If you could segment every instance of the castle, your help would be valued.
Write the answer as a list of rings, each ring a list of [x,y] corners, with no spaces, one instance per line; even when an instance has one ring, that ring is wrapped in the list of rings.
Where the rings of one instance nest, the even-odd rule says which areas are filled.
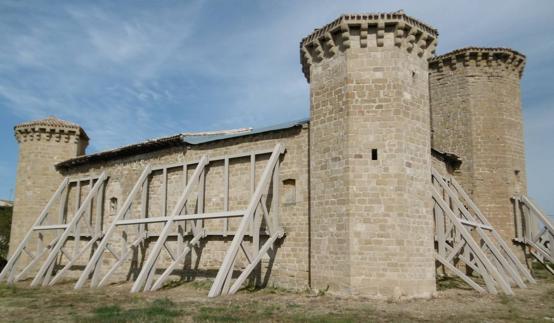
[[[517,208],[512,197],[527,195],[520,84],[526,57],[512,49],[467,47],[439,56],[434,55],[439,33],[432,27],[401,12],[392,13],[343,15],[304,38],[300,44],[301,67],[310,87],[310,118],[266,128],[178,134],[92,154],[84,152],[90,139],[79,125],[52,117],[15,126],[15,136],[20,146],[10,250],[10,254],[24,255],[31,247],[17,247],[38,231],[44,247],[29,255],[32,265],[40,268],[32,283],[48,285],[64,277],[78,278],[77,287],[127,280],[133,281],[133,291],[158,289],[169,276],[191,279],[203,276],[215,278],[210,297],[233,292],[248,279],[254,283],[301,289],[309,286],[339,294],[390,297],[427,297],[436,292],[437,252],[460,248],[437,235],[437,199],[431,179],[434,171],[458,182],[490,223],[472,224],[466,218],[459,220],[477,230],[493,227],[521,261],[522,253],[512,240],[518,237]],[[488,261],[475,251],[476,244],[469,242],[465,260],[468,266],[486,275]],[[490,264],[505,269],[490,269],[491,280],[499,273],[511,274],[508,285],[520,282],[499,257]],[[22,265],[24,274],[12,274],[12,280],[32,273]],[[518,264],[514,266],[521,276],[529,276]],[[459,266],[455,264],[447,269],[456,273]]]

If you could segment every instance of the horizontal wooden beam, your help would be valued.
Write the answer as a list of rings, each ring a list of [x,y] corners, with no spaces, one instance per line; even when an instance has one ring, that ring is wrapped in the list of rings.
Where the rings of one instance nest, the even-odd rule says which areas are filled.
[[[462,219],[460,219],[460,222],[465,225],[476,227],[487,230],[492,231],[493,229],[491,226],[474,222]]]
[[[178,215],[173,217],[173,221],[197,220],[204,219],[215,219],[224,218],[239,217],[244,216],[245,210],[240,210],[238,211],[219,212],[213,213],[206,213],[194,214]],[[170,220],[170,217],[148,217],[150,218],[137,219],[133,219],[123,220],[117,221],[116,225],[120,226],[123,225],[128,225],[148,223],[164,223]]]
[[[69,226],[66,224],[59,224],[55,225],[46,225],[32,227],[34,231],[45,230],[64,230]]]

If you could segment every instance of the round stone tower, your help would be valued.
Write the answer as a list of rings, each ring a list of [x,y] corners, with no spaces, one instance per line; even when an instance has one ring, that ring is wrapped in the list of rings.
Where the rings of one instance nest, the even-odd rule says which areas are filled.
[[[19,156],[17,170],[15,197],[10,240],[10,254],[14,251],[25,234],[30,228],[61,182],[64,178],[55,170],[55,164],[62,161],[84,154],[89,139],[85,132],[79,125],[53,117],[49,117],[45,119],[22,123],[14,127],[15,137],[19,144]]]
[[[430,61],[430,88],[433,136],[433,147],[459,156],[462,162],[460,169],[455,175],[465,189],[472,197],[480,209],[506,241],[510,242],[515,236],[515,219],[511,197],[518,194],[526,194],[526,183],[523,126],[520,95],[520,80],[525,62],[525,56],[513,50],[504,48],[479,48],[471,47],[457,50],[434,58]]]
[[[311,286],[321,289],[329,288],[331,292],[357,295],[391,297],[429,297],[435,290],[435,270],[430,181],[430,115],[427,59],[434,53],[438,34],[435,29],[400,12],[381,14],[364,14],[344,15],[303,39],[300,45],[303,71],[310,85],[311,107],[310,136],[311,256]]]

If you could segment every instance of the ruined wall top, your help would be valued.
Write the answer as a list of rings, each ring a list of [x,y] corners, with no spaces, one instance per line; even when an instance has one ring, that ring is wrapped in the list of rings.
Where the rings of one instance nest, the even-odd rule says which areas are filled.
[[[401,11],[390,13],[345,14],[321,28],[317,29],[310,35],[302,39],[300,46],[300,53],[303,72],[309,83],[309,73],[311,64],[320,62],[327,57],[331,57],[339,51],[344,51],[352,46],[352,39],[358,40],[361,48],[370,47],[386,47],[385,34],[390,33],[393,39],[394,46],[405,49],[410,53],[415,52],[419,57],[428,58],[434,54],[437,43],[438,34],[437,30],[422,22],[406,15]]]
[[[442,72],[445,67],[453,70],[459,67],[466,67],[471,65],[479,67],[485,67],[498,70],[503,69],[516,72],[521,79],[521,77],[524,69],[526,58],[523,54],[509,48],[465,47],[467,48],[458,49],[442,55],[434,57],[429,60],[431,70]]]
[[[37,120],[21,123],[14,127],[15,136],[18,142],[19,143],[27,141],[35,141],[44,140],[48,141],[53,139],[57,141],[66,142],[72,142],[77,143],[81,141],[84,142],[88,142],[89,138],[83,129],[77,124],[67,121],[59,119],[53,116],[50,116],[44,119]]]

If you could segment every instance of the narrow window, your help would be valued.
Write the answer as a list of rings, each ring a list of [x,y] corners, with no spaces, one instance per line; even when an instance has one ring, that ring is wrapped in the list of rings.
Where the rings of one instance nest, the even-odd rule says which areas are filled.
[[[296,202],[296,183],[295,179],[286,179],[284,180],[283,181],[283,193],[284,204],[289,205],[295,204]]]
[[[376,149],[371,149],[371,159],[374,160],[378,160],[378,150]]]
[[[118,203],[118,199],[116,197],[112,197],[111,199],[110,197],[110,215],[113,216],[117,213]]]

